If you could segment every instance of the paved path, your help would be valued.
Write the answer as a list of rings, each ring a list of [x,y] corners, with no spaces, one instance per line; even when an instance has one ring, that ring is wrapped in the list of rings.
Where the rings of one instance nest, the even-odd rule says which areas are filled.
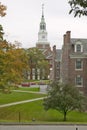
[[[17,102],[11,103],[0,105],[0,108],[5,107],[16,105],[26,103],[36,101],[44,99],[46,97],[40,97],[42,98],[38,98],[27,100]],[[1,129],[0,128],[0,130],[1,130]]]
[[[40,97],[42,98],[38,98],[26,100],[17,102],[10,103],[6,104],[0,105],[0,108],[5,107],[16,105],[26,103],[35,101],[44,99],[46,97]],[[32,93],[41,94],[45,94],[43,92],[39,92],[27,91],[15,90],[12,91],[21,92]]]
[[[31,91],[19,90],[14,90],[12,91],[19,92],[24,92],[28,93],[41,94],[46,94],[46,92],[37,92]]]
[[[81,126],[69,125],[0,125],[0,130],[87,130],[87,126],[83,125],[85,126],[81,125],[83,126],[79,125]]]

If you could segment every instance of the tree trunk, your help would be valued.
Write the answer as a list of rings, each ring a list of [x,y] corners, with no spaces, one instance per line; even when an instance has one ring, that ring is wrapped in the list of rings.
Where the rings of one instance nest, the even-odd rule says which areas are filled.
[[[37,68],[35,68],[35,80],[37,80],[38,79]]]
[[[30,67],[30,80],[32,80],[32,67]]]

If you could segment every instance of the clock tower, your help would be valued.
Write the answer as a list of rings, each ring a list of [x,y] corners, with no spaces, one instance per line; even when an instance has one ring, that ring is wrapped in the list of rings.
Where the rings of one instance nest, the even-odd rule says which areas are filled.
[[[36,44],[36,47],[41,50],[44,50],[50,48],[50,45],[47,39],[47,35],[46,26],[44,15],[44,4],[42,4],[42,15],[40,24],[39,29],[38,36],[38,40]]]

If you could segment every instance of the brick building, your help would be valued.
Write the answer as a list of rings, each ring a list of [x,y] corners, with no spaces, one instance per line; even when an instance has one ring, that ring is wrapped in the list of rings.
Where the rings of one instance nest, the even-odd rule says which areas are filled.
[[[53,46],[53,50],[52,63],[52,67],[50,75],[50,80],[60,80],[60,73],[61,59],[61,51],[62,53],[61,49],[56,49],[56,45]]]
[[[61,67],[61,79],[63,83],[69,83],[75,85],[82,91],[87,94],[87,39],[73,38],[71,38],[71,32],[69,31],[68,30],[64,36],[64,41],[62,49],[62,53],[61,64],[60,69]]]
[[[82,91],[86,94],[87,94],[87,39],[73,38],[71,38],[71,32],[69,31],[67,31],[63,38],[63,44],[62,49],[56,49],[56,46],[53,46],[53,50],[52,65],[51,76],[51,80],[59,80],[64,83],[69,83],[76,86]]]

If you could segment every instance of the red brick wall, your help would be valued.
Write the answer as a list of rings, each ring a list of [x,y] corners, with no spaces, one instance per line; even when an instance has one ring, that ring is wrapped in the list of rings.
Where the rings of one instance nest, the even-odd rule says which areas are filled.
[[[70,59],[70,63],[69,72],[69,82],[75,85],[75,79],[77,75],[81,75],[82,78],[83,76],[83,86],[81,87],[78,88],[86,93],[87,93],[87,71],[86,73],[87,65],[87,59],[84,58],[82,59],[83,63],[83,70],[76,70],[75,67],[76,58],[72,58],[74,59]]]
[[[73,47],[70,42],[70,31],[68,31],[64,36],[64,44],[62,50],[62,64],[61,62],[62,66],[61,71],[62,77],[62,81],[65,83],[69,83],[75,85],[75,79],[77,75],[81,75],[82,78],[83,76],[83,85],[82,87],[78,87],[80,90],[85,91],[83,92],[87,94],[87,59],[83,57],[82,59],[83,61],[83,70],[76,70],[75,66],[76,58],[74,57],[75,58],[70,58],[70,54],[74,53],[75,56],[75,53],[73,51]]]

